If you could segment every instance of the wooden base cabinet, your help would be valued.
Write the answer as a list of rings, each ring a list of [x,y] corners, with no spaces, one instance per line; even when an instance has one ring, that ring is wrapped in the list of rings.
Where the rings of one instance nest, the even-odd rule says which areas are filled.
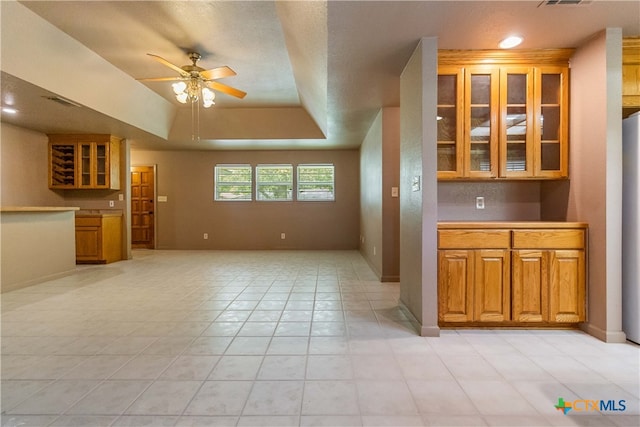
[[[549,321],[561,323],[566,322],[580,322],[585,320],[585,254],[584,250],[558,250],[549,252],[550,262],[549,310]]]
[[[441,230],[439,234],[439,252],[438,259],[439,321],[444,322],[500,322],[510,319],[509,252],[509,232],[505,230]]]
[[[473,256],[474,251],[464,250],[441,250],[438,254],[438,266],[439,320],[446,322],[468,322],[473,321],[473,283],[474,279]]]
[[[75,220],[76,240],[76,264],[104,264],[122,260],[122,216],[119,214],[96,214],[94,215],[77,215]]]
[[[475,251],[474,304],[474,320],[482,322],[501,322],[510,320],[510,298],[511,298],[509,274],[510,268],[510,259],[508,250],[502,249],[485,249]]]
[[[550,228],[510,229],[452,229],[450,224],[439,230],[438,275],[439,321],[442,326],[554,326],[579,323],[585,320],[586,278],[586,226],[579,223],[572,229],[556,229]],[[523,227],[533,225],[529,223],[516,223]]]
[[[512,252],[513,261],[512,280],[513,295],[512,302],[513,320],[517,322],[542,322],[548,320],[548,293],[549,287],[548,278],[549,274],[547,254],[543,251],[535,250],[516,250]]]

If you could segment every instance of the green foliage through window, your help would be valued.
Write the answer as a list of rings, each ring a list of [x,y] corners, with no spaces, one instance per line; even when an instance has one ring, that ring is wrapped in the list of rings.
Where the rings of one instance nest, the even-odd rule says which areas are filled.
[[[265,201],[290,201],[293,197],[293,169],[292,165],[258,165],[256,168],[256,200]]]
[[[305,201],[331,201],[335,200],[335,173],[333,165],[327,165],[320,164],[310,165],[298,165],[298,174],[297,199]]]
[[[250,165],[219,165],[215,167],[215,200],[231,200],[248,201],[252,200],[252,169]]]

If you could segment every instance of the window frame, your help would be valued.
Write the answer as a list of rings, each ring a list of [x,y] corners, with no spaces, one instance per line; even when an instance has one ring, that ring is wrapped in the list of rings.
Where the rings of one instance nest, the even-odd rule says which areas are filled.
[[[249,164],[216,164],[214,168],[214,201],[218,202],[244,202],[253,201],[253,184],[254,186],[253,167]],[[220,197],[219,186],[219,170],[223,169],[226,168],[249,169],[249,181],[230,181],[228,182],[222,181],[222,183],[229,185],[249,186],[248,198],[224,198]]]
[[[292,164],[259,164],[255,166],[255,200],[261,202],[280,202],[293,201],[294,187],[294,172]],[[272,181],[260,182],[260,171],[270,169],[286,169],[290,171],[289,181]],[[261,198],[260,188],[264,186],[270,186],[287,185],[287,198]]]
[[[334,163],[311,163],[307,164],[297,164],[296,183],[296,200],[306,202],[331,202],[336,200],[336,169]],[[310,184],[324,185],[328,184],[327,182],[317,181],[300,181],[300,171],[304,168],[331,168],[332,173],[331,190],[331,198],[306,198],[302,196],[301,185]]]

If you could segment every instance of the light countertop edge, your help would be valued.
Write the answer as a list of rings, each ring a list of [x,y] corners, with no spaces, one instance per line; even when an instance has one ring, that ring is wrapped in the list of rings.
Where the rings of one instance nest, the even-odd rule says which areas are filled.
[[[443,221],[438,223],[438,229],[506,229],[565,229],[588,228],[588,224],[584,222],[541,221]]]
[[[57,207],[35,206],[29,206],[25,207],[1,207],[0,212],[52,212],[73,211],[77,211],[81,208],[77,207]]]

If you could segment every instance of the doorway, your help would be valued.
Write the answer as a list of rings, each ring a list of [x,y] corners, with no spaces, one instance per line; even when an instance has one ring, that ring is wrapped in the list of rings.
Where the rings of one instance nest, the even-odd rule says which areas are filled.
[[[155,249],[155,244],[154,196],[155,166],[132,166],[131,171],[131,244],[132,248],[138,248]]]

